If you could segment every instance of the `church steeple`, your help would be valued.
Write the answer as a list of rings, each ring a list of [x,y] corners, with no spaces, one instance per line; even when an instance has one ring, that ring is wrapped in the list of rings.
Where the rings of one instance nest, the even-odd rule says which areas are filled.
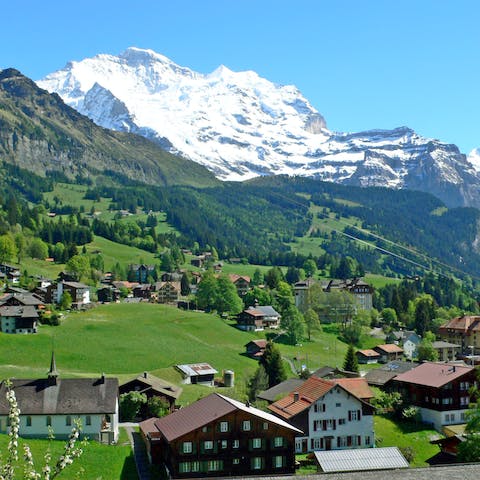
[[[53,349],[52,351],[50,369],[48,373],[48,379],[49,379],[54,383],[56,383],[57,378],[59,374],[56,367],[55,355]]]

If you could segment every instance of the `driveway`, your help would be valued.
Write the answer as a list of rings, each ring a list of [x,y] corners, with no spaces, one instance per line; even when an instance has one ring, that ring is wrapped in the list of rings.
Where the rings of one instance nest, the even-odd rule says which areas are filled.
[[[151,480],[150,469],[150,465],[145,446],[140,434],[136,431],[138,428],[138,423],[120,423],[118,427],[124,427],[128,435],[133,452],[137,469],[138,476],[139,480]]]

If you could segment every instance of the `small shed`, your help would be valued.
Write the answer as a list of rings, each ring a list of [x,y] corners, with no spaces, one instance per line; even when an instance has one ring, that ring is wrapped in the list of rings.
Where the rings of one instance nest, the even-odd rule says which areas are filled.
[[[381,448],[375,448],[342,450],[318,451],[313,452],[318,466],[318,470],[325,473],[340,472],[346,472],[374,470],[386,470],[393,469],[408,468],[409,464],[397,447],[385,447]]]
[[[198,363],[196,364],[188,364],[176,365],[176,368],[181,372],[183,379],[183,383],[188,384],[200,384],[210,386],[214,386],[214,376],[219,372],[216,370],[207,363]]]

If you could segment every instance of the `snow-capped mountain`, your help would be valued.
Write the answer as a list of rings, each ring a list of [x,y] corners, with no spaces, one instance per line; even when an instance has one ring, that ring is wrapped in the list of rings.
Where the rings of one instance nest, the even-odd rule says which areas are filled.
[[[310,176],[325,180],[364,186],[384,186],[396,188],[411,188],[433,193],[450,205],[480,205],[480,174],[456,146],[421,137],[406,127],[389,130],[375,130],[357,133],[338,133],[329,131],[323,117],[294,86],[280,86],[260,77],[254,71],[234,72],[222,65],[210,74],[201,74],[176,64],[167,58],[150,50],[130,48],[119,56],[101,55],[75,62],[37,82],[43,88],[59,94],[65,102],[103,127],[138,133],[158,142],[171,152],[180,154],[207,167],[223,180],[243,180],[260,175],[281,174]]]

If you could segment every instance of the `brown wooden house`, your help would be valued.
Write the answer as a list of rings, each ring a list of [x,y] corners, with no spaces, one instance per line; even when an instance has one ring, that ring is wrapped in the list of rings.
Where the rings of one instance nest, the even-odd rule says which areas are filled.
[[[119,389],[119,393],[122,394],[135,391],[145,394],[147,398],[158,397],[169,403],[170,414],[175,410],[175,402],[180,396],[183,390],[182,388],[174,384],[145,372],[144,373],[120,385]],[[144,412],[140,412],[142,417]]]
[[[403,349],[395,344],[384,344],[382,345],[378,345],[373,348],[373,350],[379,353],[380,357],[377,361],[385,363],[389,361],[401,359],[403,355]]]
[[[267,344],[267,340],[263,339],[259,339],[257,340],[253,340],[249,342],[245,345],[246,350],[246,354],[251,357],[256,359],[260,359],[263,355]]]
[[[301,432],[281,419],[250,406],[216,393],[214,393],[195,402],[163,418],[146,420],[140,424],[141,433],[145,441],[149,457],[153,464],[164,464],[171,478],[248,476],[293,474],[295,470],[294,439]]]

